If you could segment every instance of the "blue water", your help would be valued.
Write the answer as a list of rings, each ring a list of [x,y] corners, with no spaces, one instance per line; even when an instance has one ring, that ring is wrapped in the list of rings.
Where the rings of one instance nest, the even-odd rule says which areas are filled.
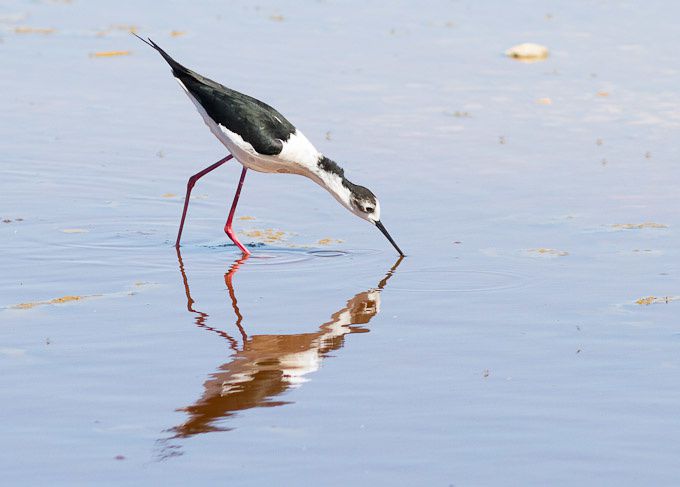
[[[7,485],[181,485],[213,482],[234,485],[678,485],[680,361],[678,214],[680,108],[677,7],[665,2],[500,2],[442,1],[383,5],[354,2],[165,2],[9,2],[0,5],[0,220],[0,282],[0,397],[2,404],[0,473]],[[385,224],[408,257],[401,261],[378,231],[349,214],[319,187],[301,178],[249,173],[239,207],[236,230],[281,235],[243,262],[221,231],[240,170],[233,162],[202,180],[195,190],[180,256],[173,247],[187,177],[225,155],[159,57],[126,31],[133,25],[191,68],[275,105],[325,153],[343,165],[349,178],[379,195]],[[550,48],[548,60],[527,65],[502,56],[507,47],[533,41]],[[95,52],[129,49],[130,56],[92,57]],[[660,299],[647,306],[636,301],[651,296]],[[55,32],[20,32],[25,27]]]

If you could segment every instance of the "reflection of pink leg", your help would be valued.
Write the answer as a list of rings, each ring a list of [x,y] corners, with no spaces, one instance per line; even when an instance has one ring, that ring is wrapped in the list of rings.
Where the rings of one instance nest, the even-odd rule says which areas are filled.
[[[233,283],[233,276],[239,268],[249,257],[248,255],[244,255],[240,260],[236,260],[225,275],[225,281],[236,317],[236,325],[243,339],[243,350],[248,340],[248,337],[242,325],[243,317],[238,306]]]
[[[233,157],[231,154],[189,178],[187,185],[187,189],[182,216],[175,246],[179,247],[184,224],[189,204],[191,192],[196,182],[202,177],[220,166],[231,159]]]
[[[247,169],[244,165],[242,171],[235,196],[230,210],[226,224],[224,230],[229,237],[238,247],[243,253],[246,256],[250,255],[250,253],[240,242],[237,238],[232,228],[232,224],[233,218],[244,181]]]

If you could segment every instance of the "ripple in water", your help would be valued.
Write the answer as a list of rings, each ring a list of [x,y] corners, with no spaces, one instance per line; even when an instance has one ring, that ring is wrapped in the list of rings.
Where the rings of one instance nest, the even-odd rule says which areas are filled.
[[[479,292],[512,289],[526,285],[530,281],[527,276],[507,270],[474,270],[452,269],[424,269],[398,272],[399,279],[391,286],[392,290],[415,292]]]

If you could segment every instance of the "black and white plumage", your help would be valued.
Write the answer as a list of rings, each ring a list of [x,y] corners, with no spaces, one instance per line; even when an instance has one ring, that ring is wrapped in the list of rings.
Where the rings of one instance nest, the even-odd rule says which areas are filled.
[[[338,164],[324,156],[299,130],[274,108],[256,99],[213,81],[181,65],[150,39],[145,40],[137,36],[141,40],[157,50],[170,66],[175,78],[194,104],[213,134],[222,142],[233,156],[246,168],[265,173],[284,173],[301,175],[311,179],[331,193],[337,201],[354,214],[376,225],[389,240],[401,255],[404,255],[380,222],[380,205],[374,194],[366,188],[352,183],[345,177],[344,171]]]

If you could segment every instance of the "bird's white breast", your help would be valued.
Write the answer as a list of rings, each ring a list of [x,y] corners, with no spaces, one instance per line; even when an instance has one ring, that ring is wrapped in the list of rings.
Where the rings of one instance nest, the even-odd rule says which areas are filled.
[[[256,171],[270,173],[286,173],[308,175],[316,167],[320,154],[307,138],[297,128],[287,141],[282,141],[282,151],[276,155],[267,155],[259,154],[253,147],[238,134],[221,125],[217,125],[223,136],[218,137],[235,157],[245,166]]]

